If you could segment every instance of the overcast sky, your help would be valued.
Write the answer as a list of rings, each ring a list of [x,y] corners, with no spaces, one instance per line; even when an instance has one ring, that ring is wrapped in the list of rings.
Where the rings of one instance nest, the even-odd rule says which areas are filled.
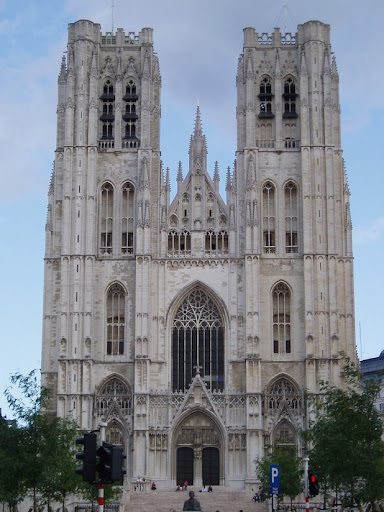
[[[219,162],[221,185],[225,185],[225,169],[234,161],[235,143],[235,81],[238,58],[242,50],[244,27],[251,26],[258,32],[272,32],[277,25],[284,32],[295,32],[298,24],[315,19],[331,24],[332,49],[336,57],[340,78],[340,98],[342,113],[342,140],[351,194],[351,208],[354,232],[356,343],[360,359],[377,357],[384,347],[381,320],[383,312],[384,265],[379,254],[384,254],[384,173],[382,151],[384,144],[384,39],[383,35],[384,1],[380,0],[221,0],[47,0],[0,0],[0,178],[0,298],[1,357],[0,362],[0,408],[8,412],[2,392],[8,384],[10,374],[40,368],[43,285],[43,263],[48,189],[54,157],[56,130],[57,78],[63,53],[66,49],[68,23],[81,19],[88,19],[101,24],[103,33],[119,27],[137,33],[144,27],[153,27],[155,48],[159,57],[162,80],[162,127],[161,144],[164,167],[169,167],[174,178],[178,161],[182,161],[185,175],[187,169],[189,139],[193,129],[197,99],[200,103],[204,132],[207,138],[209,168],[212,175],[215,160]],[[171,189],[176,190],[175,179]]]

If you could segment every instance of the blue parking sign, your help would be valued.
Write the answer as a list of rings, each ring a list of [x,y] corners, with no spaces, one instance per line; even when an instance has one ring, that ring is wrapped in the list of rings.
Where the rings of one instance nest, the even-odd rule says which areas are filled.
[[[279,465],[275,465],[271,464],[270,467],[270,494],[275,495],[281,494],[280,493],[280,476]]]

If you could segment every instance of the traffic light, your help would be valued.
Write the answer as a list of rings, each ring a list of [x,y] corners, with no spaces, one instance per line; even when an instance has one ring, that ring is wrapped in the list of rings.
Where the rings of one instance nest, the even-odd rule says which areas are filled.
[[[82,467],[76,468],[75,471],[77,475],[82,475],[84,481],[92,483],[96,480],[95,473],[96,475],[96,449],[97,437],[96,433],[87,433],[82,437],[76,438],[76,443],[84,446],[84,451],[76,453],[76,459],[84,461]]]
[[[126,455],[121,447],[113,445],[104,442],[103,445],[97,449],[97,454],[99,457],[99,462],[97,465],[97,471],[99,472],[99,476],[103,483],[117,482],[122,481],[123,475],[127,472],[123,466],[123,461],[126,457]]]
[[[312,471],[308,471],[308,487],[309,495],[314,497],[318,495],[319,493],[319,485],[318,478],[316,473]]]
[[[112,481],[118,481],[122,482],[124,473],[125,475],[127,470],[123,466],[124,462],[122,462],[126,459],[126,455],[123,451],[122,447],[118,446],[113,446],[112,455],[112,468],[111,477]]]

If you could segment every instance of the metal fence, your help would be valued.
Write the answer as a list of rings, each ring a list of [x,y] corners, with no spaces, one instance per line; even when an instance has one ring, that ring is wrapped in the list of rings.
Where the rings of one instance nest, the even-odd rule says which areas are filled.
[[[93,504],[86,504],[76,505],[74,510],[76,511],[74,512],[97,512],[98,510],[98,505],[96,502]],[[118,512],[119,510],[119,504],[117,503],[113,503],[109,504],[105,504],[104,507],[104,512]]]

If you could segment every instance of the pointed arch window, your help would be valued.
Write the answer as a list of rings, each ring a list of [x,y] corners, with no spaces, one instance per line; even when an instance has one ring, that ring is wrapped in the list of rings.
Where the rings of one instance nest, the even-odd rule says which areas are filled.
[[[108,79],[104,84],[103,88],[103,92],[101,96],[100,96],[102,112],[100,118],[102,129],[101,140],[111,140],[114,138],[113,133],[114,122],[115,116],[114,117],[115,101],[114,88],[112,82]]]
[[[269,77],[264,77],[260,83],[259,90],[260,110],[258,117],[261,118],[274,118],[273,109],[273,98],[271,80]]]
[[[99,416],[104,417],[106,416],[112,407],[117,407],[120,413],[124,416],[132,415],[132,395],[128,386],[120,379],[116,378],[112,378],[107,381],[99,391],[97,394],[96,403],[96,411]]]
[[[285,253],[298,253],[298,193],[296,184],[291,181],[284,186],[285,208]]]
[[[285,283],[278,283],[274,288],[272,292],[273,316],[273,354],[285,353],[287,354],[291,353],[290,319],[291,313],[290,311],[291,307],[290,305],[291,297],[290,291],[288,287]]]
[[[296,92],[296,86],[295,82],[292,77],[287,77],[284,82],[284,90],[283,97],[284,109],[283,118],[297,118],[296,105],[296,99],[298,95]]]
[[[124,355],[125,328],[125,293],[122,287],[118,284],[114,284],[109,288],[107,296],[107,355]]]
[[[262,194],[263,216],[263,253],[276,253],[275,232],[275,224],[276,220],[275,209],[275,187],[272,182],[268,181],[264,184]]]
[[[174,391],[185,391],[189,386],[195,374],[199,373],[209,389],[218,391],[224,389],[224,325],[218,309],[213,300],[201,289],[197,288],[190,293],[184,300],[177,311],[173,322],[172,335],[172,386]]]
[[[111,183],[106,183],[101,187],[99,228],[100,236],[100,254],[105,255],[112,254],[113,245],[113,219],[114,197],[114,191]]]
[[[129,79],[126,85],[125,92],[123,98],[124,104],[123,119],[124,133],[123,140],[127,142],[125,142],[125,147],[137,147],[138,142],[137,133],[138,132],[137,127],[139,117],[138,114],[138,100],[137,87],[135,82],[133,79]]]
[[[123,255],[132,255],[134,252],[134,232],[135,220],[134,216],[135,208],[135,197],[134,188],[131,183],[127,182],[122,186],[122,195],[121,234],[121,251]]]

